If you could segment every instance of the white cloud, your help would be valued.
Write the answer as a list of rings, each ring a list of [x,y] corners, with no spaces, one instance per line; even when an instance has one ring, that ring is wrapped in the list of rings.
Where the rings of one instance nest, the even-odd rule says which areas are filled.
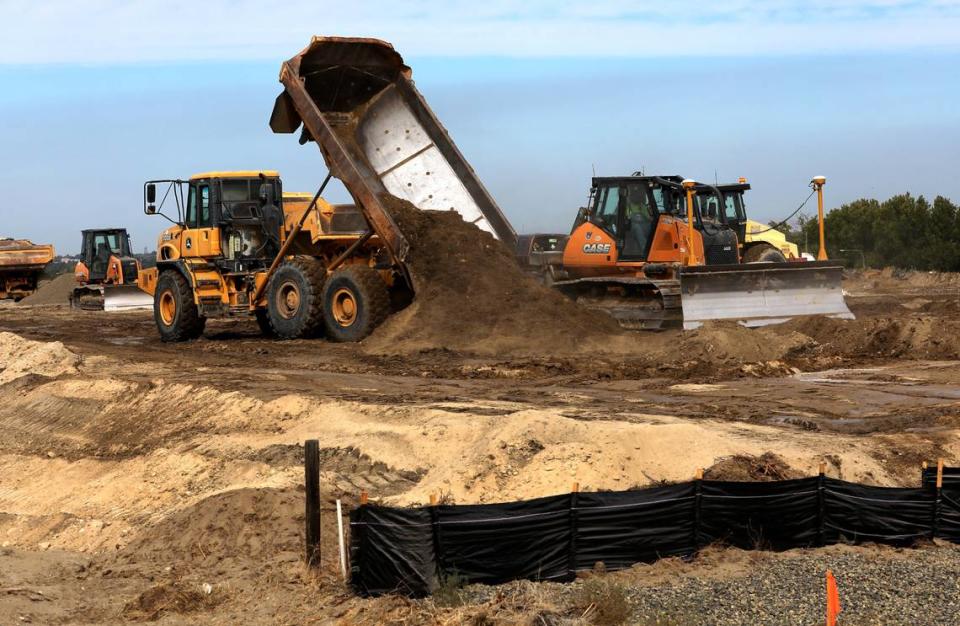
[[[103,63],[222,59],[275,59],[289,57],[314,34],[373,36],[389,40],[405,55],[634,56],[787,54],[848,51],[895,51],[917,49],[960,49],[960,0],[812,0],[628,2],[600,0],[591,3],[538,1],[430,2],[361,1],[296,0],[271,4],[249,0],[169,1],[73,0],[0,0],[0,64],[47,63]]]

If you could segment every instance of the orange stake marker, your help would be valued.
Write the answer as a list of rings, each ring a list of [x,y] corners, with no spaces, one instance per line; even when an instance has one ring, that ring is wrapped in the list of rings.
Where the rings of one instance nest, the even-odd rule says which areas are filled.
[[[827,626],[836,626],[838,616],[841,610],[838,588],[835,578],[831,570],[827,570],[826,575],[826,622]]]

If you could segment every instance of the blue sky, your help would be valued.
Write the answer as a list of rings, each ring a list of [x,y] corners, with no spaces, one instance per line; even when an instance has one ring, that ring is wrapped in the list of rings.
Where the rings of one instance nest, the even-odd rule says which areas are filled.
[[[287,2],[278,8],[241,0],[203,2],[27,2],[0,0],[4,20],[0,25],[0,178],[6,197],[0,212],[0,234],[54,242],[62,252],[76,252],[81,227],[127,225],[138,249],[153,248],[162,221],[142,215],[141,188],[145,178],[186,176],[201,169],[280,168],[287,189],[313,190],[326,173],[318,150],[267,129],[280,63],[305,45],[311,34],[374,36],[392,41],[412,67],[416,83],[515,226],[522,230],[566,230],[587,192],[591,174],[623,174],[642,168],[651,173],[677,173],[705,180],[747,177],[754,186],[747,204],[754,217],[765,220],[788,215],[807,194],[806,182],[816,173],[828,176],[827,203],[831,206],[863,196],[883,198],[902,191],[960,198],[960,79],[960,2],[878,0],[636,3],[594,2],[584,6],[560,2],[404,3]],[[345,200],[343,189],[332,189],[331,200]]]

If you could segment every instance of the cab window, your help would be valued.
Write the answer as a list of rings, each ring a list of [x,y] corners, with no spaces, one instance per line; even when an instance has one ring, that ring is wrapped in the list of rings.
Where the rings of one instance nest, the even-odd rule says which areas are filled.
[[[110,252],[116,253],[120,253],[119,239],[117,234],[96,234],[94,241],[94,249],[97,250],[104,249]]]
[[[185,217],[185,223],[187,227],[195,226],[197,219],[196,187],[194,185],[190,185],[188,195],[187,207]]]
[[[739,194],[731,193],[725,195],[725,216],[728,223],[734,223],[740,221],[740,208],[741,200]]]
[[[615,236],[618,234],[618,209],[620,197],[620,189],[616,186],[603,188],[597,195],[596,207],[594,213],[594,218],[600,226]]]
[[[210,189],[209,185],[205,184],[199,186],[199,214],[198,227],[207,227],[211,226],[210,209]]]

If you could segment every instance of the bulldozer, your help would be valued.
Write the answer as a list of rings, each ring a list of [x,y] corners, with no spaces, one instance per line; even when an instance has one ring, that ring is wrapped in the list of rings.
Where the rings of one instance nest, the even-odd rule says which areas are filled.
[[[55,254],[53,245],[33,244],[30,240],[5,238],[0,240],[0,300],[11,299],[17,302],[34,293],[37,288],[38,279],[46,266],[53,260]]]
[[[555,271],[554,287],[586,306],[606,311],[627,328],[654,329],[671,327],[696,328],[706,320],[731,319],[748,326],[778,323],[796,316],[823,315],[848,319],[854,317],[845,304],[841,286],[843,265],[831,262],[744,262],[738,233],[718,209],[724,205],[724,196],[719,188],[676,176],[633,176],[621,177],[593,177],[588,206],[580,210]],[[814,187],[822,194],[822,184],[817,177]],[[712,199],[715,203],[713,211],[708,210]]]
[[[405,263],[410,245],[387,210],[394,197],[406,200],[423,209],[456,209],[464,218],[514,247],[517,235],[412,82],[412,72],[389,43],[374,39],[314,37],[308,46],[281,66],[280,81],[284,85],[269,120],[273,132],[293,133],[302,127],[300,143],[315,142],[326,162],[327,175],[315,194],[284,192],[279,172],[266,170],[209,172],[182,179],[152,180],[144,183],[144,212],[164,216],[173,223],[159,236],[156,268],[142,270],[138,287],[153,297],[154,317],[162,341],[183,341],[200,337],[209,318],[254,317],[264,332],[284,340],[321,335],[333,341],[352,342],[364,339],[393,311],[408,303],[417,289]],[[342,181],[354,204],[332,205],[321,197],[332,176]]]
[[[150,308],[153,302],[137,288],[137,282],[142,269],[139,260],[132,255],[128,232],[123,228],[102,228],[82,230],[81,260],[76,264],[74,273],[77,284],[70,296],[70,303],[73,308],[109,311]]]

